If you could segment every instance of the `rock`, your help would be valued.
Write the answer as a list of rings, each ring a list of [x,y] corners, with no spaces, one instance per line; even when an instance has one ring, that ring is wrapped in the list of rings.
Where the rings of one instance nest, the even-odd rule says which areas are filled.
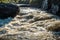
[[[10,17],[12,17],[16,16],[16,13],[17,15],[19,11],[19,7],[15,5],[12,4],[0,3],[0,18],[3,19]]]
[[[50,11],[50,12],[59,16],[60,14],[60,0],[48,0],[48,9],[46,9]]]
[[[51,3],[52,5],[51,0],[49,0],[48,3],[48,11],[51,7]]]

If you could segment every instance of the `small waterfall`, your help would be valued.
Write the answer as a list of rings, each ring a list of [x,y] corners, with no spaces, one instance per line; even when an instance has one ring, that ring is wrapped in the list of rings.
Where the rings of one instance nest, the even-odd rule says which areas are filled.
[[[56,5],[52,4],[51,8],[51,12],[55,14],[57,13],[59,8],[58,5]]]
[[[42,3],[42,7],[41,8],[43,9],[47,9],[48,5],[48,0],[44,0]]]
[[[47,0],[43,0],[41,8],[44,10],[47,10],[48,9],[48,5],[52,6],[51,7],[48,11],[54,14],[56,14],[58,12],[59,8],[58,4],[54,4],[54,2],[52,3],[52,1]],[[48,4],[48,1],[51,2],[51,4]]]

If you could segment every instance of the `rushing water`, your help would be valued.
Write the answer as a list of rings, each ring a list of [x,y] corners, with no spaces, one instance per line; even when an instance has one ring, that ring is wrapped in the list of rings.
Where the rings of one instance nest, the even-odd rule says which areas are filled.
[[[47,9],[48,5],[48,0],[44,0],[42,3],[42,7],[41,8],[43,9]]]
[[[57,11],[58,13],[59,7],[59,6],[52,3],[51,6],[51,8],[49,9],[52,13],[56,14]],[[39,11],[37,9],[35,8],[25,8],[25,7],[21,9],[20,12],[22,13],[26,13],[34,11],[37,11],[35,10]],[[43,10],[47,9],[49,4],[48,5],[48,0],[44,0],[42,3],[41,9],[42,8]],[[10,22],[12,18],[8,18],[4,20],[1,20],[0,18],[0,26],[5,24],[9,22],[9,20]],[[26,4],[19,4],[16,6],[24,5]],[[28,5],[29,5],[29,4],[28,3]]]

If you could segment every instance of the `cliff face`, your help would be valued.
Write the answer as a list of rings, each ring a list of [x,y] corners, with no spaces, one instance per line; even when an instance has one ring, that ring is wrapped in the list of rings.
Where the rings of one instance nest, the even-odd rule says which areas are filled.
[[[33,1],[29,4],[36,5],[36,7],[42,8],[43,9],[48,10],[53,13],[56,14],[56,13],[60,13],[60,0],[35,0],[37,1]]]
[[[53,13],[59,15],[60,15],[59,12],[60,14],[60,0],[48,0],[48,10],[49,10]]]
[[[45,5],[42,4],[44,8],[43,9],[45,9],[45,6],[47,10],[48,10],[52,13],[56,14],[57,12],[57,16],[60,12],[60,0],[44,0],[44,3]],[[46,5],[47,5],[48,6],[46,6]]]
[[[52,5],[58,5],[59,8],[60,2],[59,0],[48,0],[48,9],[50,7],[51,9]],[[49,7],[49,5],[50,5],[50,6]]]

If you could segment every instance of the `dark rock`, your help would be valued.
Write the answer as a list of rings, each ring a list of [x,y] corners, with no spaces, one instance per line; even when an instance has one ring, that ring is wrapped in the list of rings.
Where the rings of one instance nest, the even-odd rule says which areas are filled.
[[[48,0],[48,10],[51,8],[52,4],[52,0]]]
[[[0,18],[3,19],[10,17],[12,17],[16,16],[16,13],[17,15],[19,11],[19,7],[15,5],[11,4],[7,3],[9,4],[5,3],[0,3]]]
[[[30,5],[28,4],[23,4],[25,5],[20,5],[20,7],[30,7]]]
[[[49,12],[53,13],[51,14],[55,14],[59,16],[60,16],[60,0],[48,0],[48,9],[46,9],[50,11]]]
[[[28,19],[32,19],[33,17],[33,15],[29,15],[24,18]]]

